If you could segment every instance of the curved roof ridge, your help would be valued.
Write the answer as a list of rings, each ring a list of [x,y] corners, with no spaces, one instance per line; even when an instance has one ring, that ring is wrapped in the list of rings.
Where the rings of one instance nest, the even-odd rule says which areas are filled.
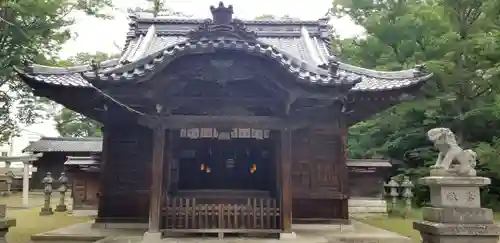
[[[264,55],[280,63],[280,65],[286,68],[300,79],[310,81],[311,83],[336,84],[354,84],[359,82],[359,78],[341,74],[339,77],[331,77],[329,71],[310,64],[272,45],[260,41],[250,42],[238,40],[217,39],[215,40],[206,40],[196,41],[188,40],[168,46],[162,49],[136,61],[102,71],[98,73],[90,72],[84,72],[83,77],[92,80],[100,79],[105,80],[114,80],[133,79],[136,77],[145,75],[159,66],[167,65],[168,62],[166,57],[173,57],[180,53],[186,52],[187,53],[194,51],[198,52],[203,49],[209,50],[218,49],[229,49],[242,51],[246,51],[250,53]]]
[[[144,12],[137,12],[128,16],[136,22],[147,23],[163,23],[178,24],[182,23],[187,24],[201,24],[208,18],[194,18],[179,16],[161,16],[153,17],[152,13]],[[320,24],[323,18],[319,18],[318,20],[310,20],[288,19],[264,19],[250,20],[240,19],[246,24],[274,25],[316,25]]]
[[[40,74],[55,75],[59,75],[79,73],[87,72],[92,70],[92,66],[87,64],[83,65],[79,65],[68,67],[60,67],[50,66],[35,64],[30,64],[25,68],[20,68],[20,70],[28,71],[32,74]],[[119,64],[119,57],[114,59],[107,60],[99,64],[101,68],[107,68],[115,66]]]
[[[416,68],[407,69],[398,71],[381,71],[365,68],[358,66],[340,62],[339,69],[361,75],[367,76],[384,79],[396,79],[413,78],[426,75],[425,73],[421,74]]]

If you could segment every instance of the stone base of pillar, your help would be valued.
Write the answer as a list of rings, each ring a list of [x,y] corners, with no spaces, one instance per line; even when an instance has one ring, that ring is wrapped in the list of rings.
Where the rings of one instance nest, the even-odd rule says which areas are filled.
[[[67,206],[65,205],[57,205],[55,209],[56,212],[64,212],[68,211],[67,208]]]
[[[471,242],[478,243],[497,243],[499,240],[500,230],[500,226],[495,224],[459,224],[455,223],[451,224],[438,223],[427,221],[418,221],[413,224],[413,229],[420,231],[422,243],[467,243]]]
[[[0,243],[8,243],[5,237],[5,236],[8,232],[8,229],[1,229],[0,232]]]
[[[40,216],[53,215],[54,213],[52,209],[53,208],[42,208],[39,214]]]
[[[15,227],[16,225],[16,221],[15,219],[5,218],[0,218],[0,243],[7,243],[5,236],[7,234],[10,227]]]
[[[431,207],[422,208],[423,220],[414,222],[412,227],[421,233],[422,243],[498,243],[500,232],[500,225],[495,224],[492,209],[481,208],[479,187],[490,184],[490,178],[478,177],[473,175],[467,176],[460,176],[455,168],[446,171],[432,170],[429,177],[425,177],[421,179],[422,183],[429,186],[431,197]]]
[[[297,237],[295,232],[283,232],[279,234],[279,239],[282,240],[293,240],[297,238],[295,237]]]
[[[145,233],[141,241],[141,243],[162,243],[162,233],[160,232],[145,232]]]

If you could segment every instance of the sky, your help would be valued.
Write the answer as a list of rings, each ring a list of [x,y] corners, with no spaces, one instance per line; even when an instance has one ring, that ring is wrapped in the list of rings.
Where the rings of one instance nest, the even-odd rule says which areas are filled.
[[[111,54],[119,52],[125,41],[125,36],[129,26],[127,8],[134,8],[139,6],[145,8],[149,5],[143,0],[113,0],[116,9],[112,11],[114,19],[110,20],[98,19],[82,15],[75,15],[75,24],[71,29],[75,34],[76,37],[66,43],[60,53],[60,57],[64,59],[80,52],[94,53],[98,51]],[[233,5],[234,11],[234,17],[242,19],[253,19],[258,16],[269,14],[276,16],[282,16],[286,15],[303,20],[316,20],[324,16],[332,5],[332,0],[312,0],[302,1],[280,0],[227,0],[223,3]],[[218,4],[219,0],[166,0],[167,7],[175,11],[181,12],[190,16],[203,19],[211,17],[209,6]],[[331,23],[337,33],[343,38],[355,36],[362,33],[362,29],[346,19],[332,19]],[[41,124],[36,124],[28,127],[30,132],[34,132],[43,136],[58,136],[54,121],[47,121]]]
[[[88,52],[93,53],[97,51],[109,53],[115,53],[119,52],[125,41],[125,36],[128,29],[127,8],[142,7],[148,6],[143,0],[114,0],[113,2],[117,10],[113,11],[114,20],[105,20],[84,16],[76,16],[76,23],[71,30],[76,33],[78,37],[66,43],[63,48],[60,54],[61,58],[66,58],[80,52]],[[302,1],[280,0],[227,0],[223,3],[233,5],[235,18],[244,19],[253,19],[258,16],[265,14],[271,14],[277,16],[282,16],[286,15],[304,20],[316,20],[324,16],[332,5],[332,0],[312,0]],[[217,5],[219,0],[166,0],[166,4],[170,9],[186,14],[195,18],[210,18],[211,14],[209,9],[210,5]],[[331,23],[337,32],[343,37],[348,37],[359,34],[362,30],[347,19],[332,19]]]

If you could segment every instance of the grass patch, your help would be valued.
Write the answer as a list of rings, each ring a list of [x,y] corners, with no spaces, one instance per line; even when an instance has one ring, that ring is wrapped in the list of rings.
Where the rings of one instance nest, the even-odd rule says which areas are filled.
[[[1,197],[0,195],[0,204],[4,204],[8,206],[9,207],[20,207],[23,205],[22,202],[22,194],[17,192],[9,196],[5,196]],[[43,205],[44,199],[43,193],[39,195],[35,194],[30,194],[29,197],[29,204],[33,206],[39,206]],[[59,199],[53,195],[52,197],[54,202],[54,198]]]
[[[373,226],[397,233],[401,235],[406,236],[412,238],[416,242],[420,242],[420,236],[419,232],[414,230],[412,225],[415,219],[406,219],[399,217],[395,217],[379,216],[377,217],[370,217],[359,219],[360,221]]]
[[[67,213],[56,213],[50,216],[39,216],[40,208],[33,208],[35,209],[21,210],[12,210],[8,211],[7,217],[16,219],[17,226],[9,229],[9,231],[6,236],[7,242],[12,243],[26,243],[30,242],[31,235],[40,233],[71,225],[74,224],[88,221],[91,219],[88,217],[78,217],[72,216]]]
[[[413,242],[420,242],[420,233],[413,229],[413,222],[422,219],[422,214],[420,209],[414,209],[408,218],[403,218],[399,216],[378,216],[368,217],[356,219],[367,224],[383,229],[400,234],[401,235],[409,237],[415,241]],[[500,212],[495,212],[494,215],[495,221],[500,222]]]

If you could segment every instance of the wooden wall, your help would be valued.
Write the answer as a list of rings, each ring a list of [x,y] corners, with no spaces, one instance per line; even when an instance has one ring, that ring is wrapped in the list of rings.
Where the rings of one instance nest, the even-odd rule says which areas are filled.
[[[383,190],[384,178],[385,173],[384,168],[364,167],[353,167],[349,169],[349,181],[350,195],[351,197],[366,198],[381,198]]]
[[[339,131],[330,126],[314,126],[298,130],[292,132],[292,207],[294,219],[347,219],[347,200],[342,196],[347,194],[347,186],[343,180],[342,172],[345,171],[345,163],[342,159],[342,145]]]
[[[338,130],[328,126],[316,126],[308,128],[297,130],[292,133],[292,207],[294,219],[347,219],[347,201],[348,187],[342,174],[346,172],[345,161],[342,160],[342,146],[341,135]],[[152,131],[139,125],[115,126],[105,129],[103,152],[101,195],[97,222],[148,222],[149,207],[150,167],[152,151]]]
[[[142,126],[134,124],[135,125],[116,125],[105,127],[104,135],[101,172],[101,197],[99,203],[98,217],[97,222],[118,222],[122,221],[131,222],[147,222],[149,213],[149,194],[151,173],[152,147],[152,131]]]
[[[68,156],[90,156],[90,153],[86,152],[43,152],[43,156],[36,161],[33,162],[33,166],[37,167],[37,171],[33,173],[30,182],[30,189],[40,190],[44,188],[42,181],[45,176],[47,172],[51,172],[54,179],[58,179],[60,175],[65,169],[64,163],[66,162]]]
[[[73,171],[68,174],[71,180],[73,200],[73,210],[84,209],[97,209],[99,200],[98,194],[99,190],[99,173],[95,172],[77,171]]]

